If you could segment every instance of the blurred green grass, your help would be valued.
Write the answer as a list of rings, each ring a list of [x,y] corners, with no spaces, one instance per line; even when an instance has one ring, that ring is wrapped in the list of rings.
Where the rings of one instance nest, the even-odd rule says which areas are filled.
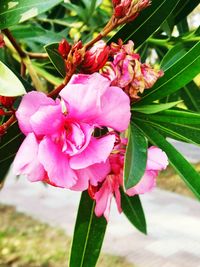
[[[63,231],[49,226],[21,213],[15,211],[13,207],[2,205],[0,205],[0,267],[60,267],[67,266],[67,262],[70,245],[70,239]],[[135,267],[127,262],[126,262],[124,258],[103,254],[100,258],[97,267]]]

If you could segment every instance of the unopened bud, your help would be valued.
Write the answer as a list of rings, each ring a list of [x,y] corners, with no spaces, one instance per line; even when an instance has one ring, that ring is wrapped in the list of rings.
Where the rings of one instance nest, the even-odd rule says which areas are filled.
[[[90,197],[90,198],[94,200],[95,198],[95,194],[98,190],[98,186],[94,186],[90,184],[89,185],[88,189],[88,193]]]
[[[0,108],[0,116],[4,116],[5,115],[5,111],[4,110]]]
[[[0,105],[4,106],[6,108],[10,108],[13,104],[15,100],[15,97],[12,97],[0,96]]]
[[[67,59],[68,55],[70,51],[71,47],[67,40],[65,39],[64,39],[59,43],[58,50],[59,52],[64,59]]]
[[[90,50],[86,51],[83,63],[82,64],[81,68],[84,73],[93,73],[98,71],[104,66],[108,59],[109,53],[110,48],[107,46],[105,42],[101,40],[102,41],[97,42]]]
[[[0,48],[4,47],[5,46],[4,37],[2,33],[0,33]]]
[[[0,136],[3,136],[6,132],[6,128],[4,124],[3,124],[1,125],[0,126]]]

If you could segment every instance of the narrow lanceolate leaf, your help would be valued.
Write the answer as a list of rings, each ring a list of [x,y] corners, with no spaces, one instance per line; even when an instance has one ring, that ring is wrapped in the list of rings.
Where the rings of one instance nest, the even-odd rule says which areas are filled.
[[[0,143],[0,184],[4,179],[6,174],[15,156],[15,155],[19,148],[24,138],[18,127],[17,123],[14,123],[8,130],[6,134],[1,138]]]
[[[138,127],[142,130],[152,144],[159,147],[160,148],[164,151],[165,151],[171,164],[173,167],[175,169],[186,184],[196,196],[199,200],[200,198],[200,175],[194,168],[177,150],[168,142],[166,140],[156,129],[150,126],[146,125],[142,122],[137,121],[137,123]]]
[[[191,48],[185,55],[181,57],[177,60],[165,71],[165,75],[161,78],[158,81],[153,88],[146,93],[142,98],[140,102],[141,105],[141,103],[146,104],[158,99],[161,99],[175,92],[180,89],[191,81],[200,71],[200,53],[199,55],[200,47],[200,42],[199,42]]]
[[[79,207],[74,233],[72,245],[71,250],[70,261],[68,267],[95,267],[99,256],[104,237],[106,229],[107,223],[104,217],[97,218],[94,213],[95,202],[91,199],[86,191],[82,193]]]
[[[136,195],[132,197],[130,197],[123,192],[123,190],[121,190],[121,204],[123,212],[131,223],[140,231],[145,234],[147,234],[147,229],[145,217],[141,202],[139,196]]]
[[[38,15],[39,14],[44,12],[50,9],[56,5],[62,2],[64,0],[44,0],[46,1],[37,0],[31,1],[33,0],[21,0],[19,1],[1,0],[0,9],[0,29],[4,29],[16,24],[27,20]]]
[[[45,46],[45,49],[48,54],[49,57],[52,63],[57,70],[61,75],[63,77],[67,76],[66,75],[65,65],[63,59],[59,53],[58,50],[58,45],[60,44],[56,43],[51,43],[53,44],[49,44]]]
[[[171,108],[177,105],[183,101],[174,101],[176,102],[172,102],[164,104],[156,104],[148,105],[134,106],[134,104],[131,110],[146,114],[154,114]]]
[[[23,85],[13,72],[1,61],[0,62],[0,95],[5,96],[18,96],[22,95],[26,93],[25,89]]]
[[[133,114],[134,120],[138,120],[144,123],[154,127],[161,132],[166,136],[179,140],[186,142],[191,143],[198,145],[200,145],[200,114],[187,112],[188,111],[176,110],[166,110],[166,111],[155,114],[150,115],[140,114],[142,113]]]
[[[151,6],[146,8],[144,11],[142,11],[138,18],[136,18],[133,22],[129,23],[121,28],[109,41],[110,42],[112,41],[117,42],[120,37],[124,42],[130,39],[132,39],[133,40],[136,46],[137,47],[145,42],[160,26],[170,14],[174,9],[180,0],[179,1],[175,0],[162,0],[164,1],[156,0],[152,0]]]
[[[200,0],[192,0],[194,1],[188,0],[181,0],[179,3],[179,4],[174,11],[175,22],[176,24],[183,20],[186,17],[199,5],[200,1]]]
[[[128,189],[134,186],[139,182],[143,175],[145,171],[147,158],[147,141],[146,139],[140,130],[133,124],[131,124],[129,130],[128,146],[127,146],[125,158],[124,177],[124,184],[126,189]]]
[[[200,88],[192,81],[181,90],[181,97],[184,101],[185,104],[189,110],[200,112]]]

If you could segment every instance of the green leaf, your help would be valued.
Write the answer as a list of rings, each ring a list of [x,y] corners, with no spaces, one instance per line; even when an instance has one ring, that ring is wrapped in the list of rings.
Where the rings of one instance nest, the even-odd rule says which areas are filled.
[[[9,96],[13,97],[22,95],[27,93],[26,92],[25,89],[23,85],[20,81],[10,69],[1,61],[0,62],[0,74],[1,72],[0,79],[0,95],[5,96]]]
[[[122,209],[124,213],[130,222],[140,231],[145,234],[147,234],[147,229],[145,217],[141,202],[140,203],[140,199],[138,195],[136,195],[132,197],[130,197],[126,194],[125,194],[123,190],[121,190],[121,203]]]
[[[76,222],[71,250],[70,260],[69,267],[92,267],[96,266],[96,263],[98,259],[103,241],[106,229],[107,223],[104,217],[97,218],[94,213],[94,209],[95,203],[89,196],[87,191],[83,191],[81,198],[77,217]]]
[[[199,73],[200,69],[200,53],[199,55],[200,47],[200,42],[199,42],[191,48],[185,55],[178,59],[165,71],[165,75],[161,78],[157,82],[154,87],[145,94],[144,95],[140,101],[140,103],[146,104],[158,99],[161,99],[175,92],[180,89],[187,84]]]
[[[160,148],[166,153],[170,162],[173,167],[178,173],[183,180],[191,190],[196,196],[199,200],[200,198],[200,175],[194,168],[169,142],[168,143],[165,139],[156,129],[147,125],[142,122],[137,121],[137,124],[152,144],[159,147]]]
[[[24,138],[22,133],[20,131],[17,123],[14,123],[8,130],[6,134],[4,135],[3,136],[0,141],[0,171],[1,169],[0,176],[0,184],[4,179],[6,174],[15,156],[15,155],[19,148]]]
[[[37,15],[46,11],[50,9],[56,5],[62,2],[62,0],[44,0],[46,1],[37,0],[31,1],[33,0],[21,0],[19,1],[1,0],[0,11],[0,29],[4,29],[16,24],[19,23],[23,22],[33,17],[37,16]]]
[[[127,146],[125,158],[124,177],[124,184],[126,189],[128,189],[134,186],[139,182],[143,175],[145,171],[147,158],[147,141],[146,139],[139,129],[133,124],[131,124],[129,130],[128,144]]]
[[[187,52],[185,47],[183,43],[180,43],[176,45],[171,49],[169,51],[164,57],[161,63],[161,68],[164,72],[171,67],[174,63],[175,62],[177,61],[185,55],[186,53]]]
[[[133,117],[138,118],[138,117],[147,118],[147,120],[152,120],[160,122],[175,123],[180,125],[180,126],[185,124],[192,125],[199,125],[200,123],[200,114],[193,112],[189,112],[186,110],[179,109],[175,110],[171,109],[172,110],[166,110],[156,114],[151,114],[147,116],[147,115],[136,113],[138,114],[133,115]]]
[[[67,76],[66,75],[66,73],[64,61],[62,57],[59,53],[58,50],[58,45],[60,44],[56,43],[51,43],[53,44],[49,44],[44,47],[49,56],[50,59],[52,63],[58,71],[62,76],[63,77]]]
[[[200,88],[192,81],[181,90],[181,97],[184,101],[184,102],[188,109],[192,110],[193,111],[200,112]]]
[[[120,29],[109,41],[110,42],[117,42],[120,37],[124,42],[130,39],[132,39],[137,47],[144,43],[160,26],[172,12],[180,0],[179,1],[175,0],[161,0],[163,1],[157,0],[152,0],[151,6],[142,11],[138,18],[132,22],[127,24]]]
[[[174,11],[175,21],[176,25],[177,24],[183,19],[186,17],[199,5],[200,1],[198,0],[192,0],[194,1],[188,0],[181,0]]]
[[[146,114],[152,114],[157,113],[163,111],[167,109],[169,109],[177,105],[183,101],[175,101],[177,102],[173,102],[164,104],[158,104],[146,105],[136,106],[135,108],[134,104],[131,110]]]
[[[166,111],[151,115],[140,114],[138,113],[133,114],[134,121],[135,120],[139,120],[143,122],[144,124],[148,124],[152,126],[157,128],[160,131],[166,136],[179,140],[186,142],[195,144],[200,145],[200,114],[185,111],[181,110],[166,110]]]

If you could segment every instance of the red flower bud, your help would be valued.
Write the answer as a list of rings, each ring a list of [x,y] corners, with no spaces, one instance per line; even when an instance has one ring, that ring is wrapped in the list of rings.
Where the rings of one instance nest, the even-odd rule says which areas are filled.
[[[109,53],[110,48],[108,47],[104,41],[100,41],[96,43],[90,50],[86,51],[83,63],[82,62],[81,70],[85,73],[92,73],[96,72],[102,68],[104,66],[108,59]]]
[[[59,43],[58,50],[59,52],[64,59],[67,59],[67,57],[70,51],[71,47],[67,40],[65,39],[64,39]]]
[[[4,47],[5,45],[4,38],[3,34],[0,33],[0,48]]]
[[[5,115],[5,111],[4,110],[0,108],[0,116],[4,116]]]
[[[88,189],[88,193],[90,197],[90,198],[94,200],[95,194],[98,190],[99,189],[98,186],[94,186],[90,184],[89,185]]]
[[[6,132],[6,128],[4,124],[2,125],[0,125],[0,136],[3,136]]]
[[[12,97],[0,96],[0,104],[5,107],[8,108],[10,108],[13,104],[15,100],[15,97]]]

